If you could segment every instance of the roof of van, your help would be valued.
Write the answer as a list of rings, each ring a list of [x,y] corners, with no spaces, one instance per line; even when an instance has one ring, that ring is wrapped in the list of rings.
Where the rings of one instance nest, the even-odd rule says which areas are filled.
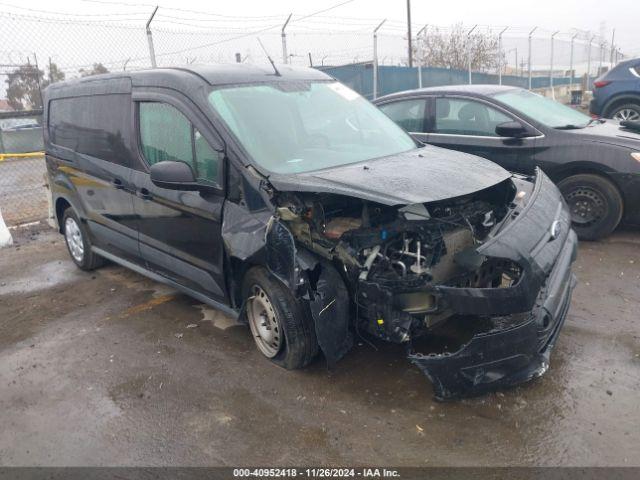
[[[330,80],[332,77],[316,69],[304,67],[295,67],[287,65],[275,65],[280,75],[276,75],[274,69],[269,65],[237,64],[193,65],[178,67],[159,68],[127,72],[111,73],[79,78],[52,84],[47,90],[50,97],[54,97],[70,89],[88,92],[95,90],[105,90],[106,83],[111,86],[101,93],[124,93],[133,86],[152,86],[174,88],[178,88],[183,91],[199,86],[205,83],[211,86],[231,85],[253,83],[270,83],[288,81]]]

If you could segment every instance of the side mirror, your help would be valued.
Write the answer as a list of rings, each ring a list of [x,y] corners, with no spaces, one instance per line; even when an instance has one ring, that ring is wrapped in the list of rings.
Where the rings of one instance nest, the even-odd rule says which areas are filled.
[[[196,181],[193,171],[190,166],[186,163],[178,161],[162,161],[154,164],[150,168],[150,176],[152,183],[159,187],[169,189],[178,190],[195,191],[200,189],[200,185]]]
[[[501,137],[517,138],[521,138],[529,136],[529,131],[519,122],[515,121],[511,121],[502,123],[496,126],[495,131],[496,134]]]

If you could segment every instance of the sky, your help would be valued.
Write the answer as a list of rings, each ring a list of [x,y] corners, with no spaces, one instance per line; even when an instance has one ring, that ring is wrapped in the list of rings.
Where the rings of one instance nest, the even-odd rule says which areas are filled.
[[[617,42],[624,51],[640,54],[640,1],[636,0],[539,0],[533,2],[506,0],[450,0],[444,1],[412,0],[412,23],[418,25],[431,24],[446,26],[461,22],[470,26],[477,25],[509,26],[512,32],[525,32],[537,25],[541,36],[558,30],[569,35],[573,28],[603,34],[609,41],[614,27]],[[309,14],[344,2],[346,0],[240,0],[217,2],[206,0],[61,0],[54,2],[49,0],[0,0],[0,10],[9,5],[52,11],[69,12],[75,15],[108,12],[142,12],[151,10],[153,4],[162,7],[208,12],[232,16],[285,16],[290,12],[296,15]],[[326,13],[331,16],[378,20],[386,19],[390,22],[406,22],[406,0],[353,0]],[[242,23],[238,17],[238,24]]]
[[[540,35],[558,30],[569,33],[572,28],[602,33],[610,40],[612,28],[616,28],[616,42],[625,51],[640,54],[640,0],[562,0],[539,0],[535,2],[516,2],[512,0],[450,0],[444,1],[412,0],[412,23],[418,25],[433,24],[446,26],[461,22],[471,26],[475,24],[499,26],[508,26],[514,31],[526,31],[534,26],[541,28]],[[88,13],[142,11],[151,9],[150,4],[157,4],[161,7],[197,10],[233,16],[269,16],[280,15],[284,17],[290,12],[299,15],[311,13],[341,3],[341,0],[240,0],[217,2],[206,0],[121,0],[70,1],[30,0],[24,1],[0,0],[0,9],[8,4],[37,9],[71,12],[75,14]],[[406,0],[354,0],[325,14],[330,15],[376,20],[381,19],[400,22],[406,22]]]
[[[378,50],[379,62],[384,65],[397,65],[406,62],[407,0],[240,0],[215,2],[210,0],[18,0],[0,0],[0,64],[13,65],[37,58],[41,64],[50,59],[64,70],[68,77],[77,76],[81,69],[90,69],[94,62],[103,63],[110,71],[150,67],[149,53],[144,25],[156,5],[160,7],[152,25],[153,35],[158,65],[233,62],[237,52],[246,62],[259,63],[267,61],[257,39],[261,39],[270,54],[279,63],[283,57],[279,30],[289,14],[294,14],[287,30],[288,62],[299,65],[309,65],[309,56],[313,56],[313,64],[337,65],[372,60],[372,30],[383,20],[387,21],[379,31]],[[598,44],[603,41],[610,43],[615,28],[615,44],[628,56],[640,57],[640,0],[540,0],[531,3],[502,0],[448,0],[444,1],[412,0],[412,36],[429,23],[429,32],[462,23],[466,29],[478,24],[478,31],[490,32],[495,35],[505,28],[503,47],[509,69],[518,63],[521,69],[528,53],[527,37],[532,27],[537,27],[533,43],[532,65],[534,70],[542,70],[550,66],[550,36],[556,32],[554,68],[570,69],[570,38],[577,33],[574,67],[579,75],[589,68],[595,72],[602,60],[608,64],[610,51],[607,45],[600,50]],[[584,40],[598,34],[588,63],[588,43]]]

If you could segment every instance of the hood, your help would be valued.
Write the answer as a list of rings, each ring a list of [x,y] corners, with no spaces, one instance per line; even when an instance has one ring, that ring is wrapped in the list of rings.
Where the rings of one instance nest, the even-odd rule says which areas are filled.
[[[606,120],[605,122],[592,125],[582,129],[570,130],[568,132],[582,136],[585,140],[619,146],[640,151],[640,131],[627,128],[621,126],[618,121],[612,120]]]
[[[510,173],[493,162],[472,155],[431,146],[427,146],[412,151],[368,161],[311,172],[287,175],[275,174],[269,176],[269,181],[274,188],[280,191],[316,192],[337,194],[360,198],[388,205],[400,205],[433,202],[462,196],[491,187],[511,177]]]

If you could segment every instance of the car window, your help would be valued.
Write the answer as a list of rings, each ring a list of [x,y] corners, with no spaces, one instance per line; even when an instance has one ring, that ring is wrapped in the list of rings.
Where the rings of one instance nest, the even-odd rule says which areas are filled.
[[[222,154],[211,148],[204,137],[182,113],[172,106],[164,103],[154,102],[141,102],[139,108],[139,118],[140,138],[143,154],[148,164],[152,165],[161,161],[180,161],[189,164],[193,170],[197,180],[207,182],[218,183],[218,169]]]
[[[495,132],[496,126],[502,123],[512,121],[512,119],[498,110],[483,103],[468,99],[446,98],[436,98],[436,118],[434,132],[445,134],[489,136],[497,136]]]
[[[407,132],[420,133],[425,133],[424,125],[425,107],[426,103],[424,99],[409,99],[381,105],[380,108],[384,113]]]
[[[103,160],[122,165],[130,165],[130,141],[131,97],[126,94],[107,94],[54,99],[49,102],[48,127],[50,142],[55,145],[66,148],[78,153],[88,155]]]

